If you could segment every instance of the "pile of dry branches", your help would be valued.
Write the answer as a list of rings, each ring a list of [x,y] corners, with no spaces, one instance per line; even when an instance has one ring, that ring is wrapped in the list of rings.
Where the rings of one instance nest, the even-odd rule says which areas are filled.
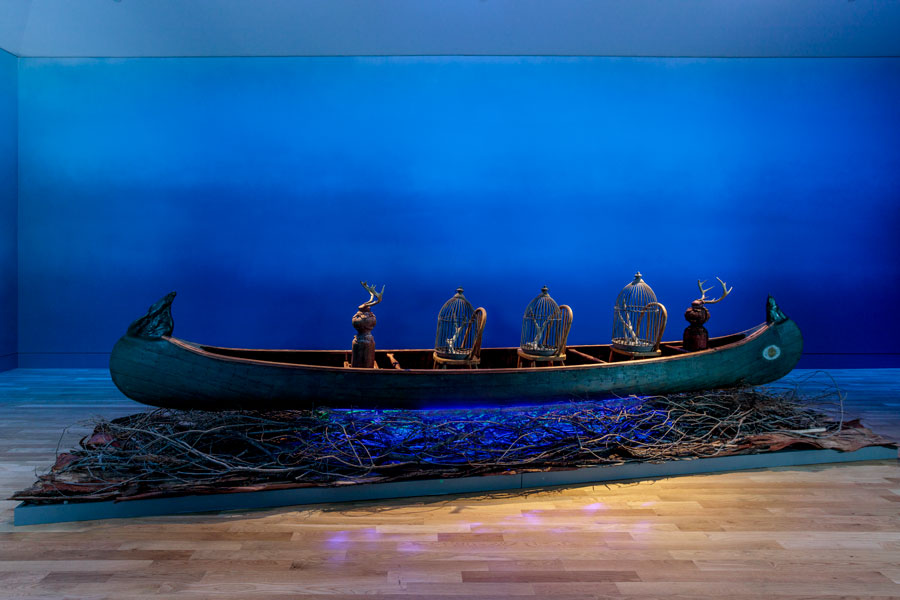
[[[446,477],[638,461],[656,461],[761,451],[752,444],[753,436],[786,431],[797,437],[829,436],[841,428],[841,393],[834,387],[814,396],[802,396],[795,390],[780,391],[744,388],[697,393],[498,409],[412,411],[332,410],[263,412],[210,412],[161,409],[96,423],[93,433],[81,440],[79,448],[59,455],[55,466],[30,489],[18,493],[14,498],[36,502],[57,502],[64,499],[94,500],[275,487],[381,481],[429,477]]]

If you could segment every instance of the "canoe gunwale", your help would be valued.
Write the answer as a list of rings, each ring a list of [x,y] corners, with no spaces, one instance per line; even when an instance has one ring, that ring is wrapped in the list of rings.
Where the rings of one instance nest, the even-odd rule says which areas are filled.
[[[291,363],[225,355],[209,351],[204,348],[232,351],[255,351],[255,349],[227,348],[194,343],[171,336],[163,336],[158,338],[180,349],[210,360],[249,365],[261,365],[289,369],[316,371],[358,373],[390,373],[394,375],[405,374],[411,375],[464,373],[469,375],[509,373],[542,372],[546,373],[549,368],[555,371],[599,370],[643,363],[659,363],[673,361],[681,361],[726,351],[751,343],[770,329],[779,327],[781,323],[764,323],[740,332],[723,336],[718,339],[744,334],[742,338],[732,343],[705,350],[667,356],[644,358],[633,361],[624,361],[570,365],[558,365],[539,367],[512,367],[468,369],[377,369]],[[378,353],[419,351],[430,352],[426,349],[386,349]],[[347,350],[304,351],[330,354],[347,353]],[[570,345],[576,349],[598,347],[609,347],[606,345]],[[515,350],[515,348],[486,348],[482,350]],[[293,350],[268,350],[272,352],[290,352]],[[661,344],[677,344],[676,340]]]

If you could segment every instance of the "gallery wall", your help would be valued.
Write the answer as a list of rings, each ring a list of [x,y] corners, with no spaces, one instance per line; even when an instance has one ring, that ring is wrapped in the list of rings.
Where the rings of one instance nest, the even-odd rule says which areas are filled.
[[[379,347],[430,347],[439,306],[462,284],[472,302],[489,312],[484,345],[517,345],[523,308],[544,284],[576,313],[570,343],[603,343],[610,337],[614,297],[639,268],[670,312],[669,338],[681,338],[683,310],[698,296],[696,281],[720,276],[735,286],[731,296],[712,308],[711,334],[742,330],[762,321],[768,292],[804,331],[807,353],[802,366],[896,365],[900,207],[900,59],[691,59],[442,57],[393,58],[21,59],[19,71],[19,361],[21,366],[103,366],[117,337],[159,297],[175,289],[175,335],[209,344],[251,347],[348,348],[353,333],[349,319],[366,296],[358,280],[387,285],[374,334]]]
[[[17,347],[17,58],[0,49],[0,371],[16,367]]]

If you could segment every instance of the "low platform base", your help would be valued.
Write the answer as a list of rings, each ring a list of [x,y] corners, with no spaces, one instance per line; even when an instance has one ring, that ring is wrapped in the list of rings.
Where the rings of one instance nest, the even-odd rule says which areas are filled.
[[[826,449],[812,450],[795,450],[671,461],[660,463],[635,462],[616,465],[486,476],[418,480],[383,483],[299,488],[237,493],[180,496],[140,500],[53,504],[19,504],[14,510],[14,524],[18,526],[101,519],[142,517],[177,514],[257,509],[308,504],[321,504],[425,496],[501,491],[563,485],[594,483],[766,468],[873,460],[897,459],[899,449],[888,446],[868,446],[852,452],[844,452]]]

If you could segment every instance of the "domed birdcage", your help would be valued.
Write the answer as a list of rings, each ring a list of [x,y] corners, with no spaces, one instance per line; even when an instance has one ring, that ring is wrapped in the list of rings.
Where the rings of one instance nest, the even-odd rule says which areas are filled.
[[[459,287],[456,294],[447,301],[441,308],[438,316],[434,355],[435,363],[444,366],[460,363],[470,366],[478,364],[482,337],[486,318],[486,311],[482,308],[475,309],[469,301],[463,296],[463,288]]]
[[[563,362],[565,358],[565,346],[568,334],[572,321],[572,309],[565,305],[559,306],[548,293],[548,288],[544,286],[540,294],[531,301],[526,308],[523,319],[522,333],[519,352],[519,365],[523,359],[532,363],[539,362]]]
[[[643,281],[641,273],[637,271],[633,281],[623,288],[616,299],[612,343],[614,349],[632,355],[654,355],[659,353],[659,346],[666,325],[667,315],[665,307],[658,302],[655,294],[648,284]]]

